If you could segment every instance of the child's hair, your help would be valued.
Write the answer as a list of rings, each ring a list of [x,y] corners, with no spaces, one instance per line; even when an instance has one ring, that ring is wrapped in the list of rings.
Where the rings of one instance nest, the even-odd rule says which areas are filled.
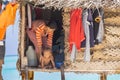
[[[52,50],[48,47],[47,47],[43,50],[46,51],[50,51]]]
[[[50,21],[52,22],[49,22],[48,26],[52,29],[56,29],[57,27],[57,23],[54,21]]]

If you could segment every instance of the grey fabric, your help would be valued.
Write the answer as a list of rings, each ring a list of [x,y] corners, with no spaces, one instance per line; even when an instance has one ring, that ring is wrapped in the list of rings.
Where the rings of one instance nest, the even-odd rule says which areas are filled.
[[[90,61],[90,35],[89,32],[90,34],[89,29],[90,22],[87,21],[88,17],[88,12],[89,11],[85,10],[83,12],[83,25],[86,38],[86,46],[84,54],[84,61]]]
[[[27,57],[28,61],[28,66],[33,67],[34,67],[38,66],[37,57],[37,56],[32,46],[29,46],[27,51],[26,52]]]
[[[28,20],[28,28],[31,28],[32,21],[31,20],[31,9],[29,4],[28,3],[27,8]]]
[[[70,58],[72,62],[74,62],[76,58],[76,49],[77,51],[76,46],[73,42],[73,44],[71,53],[71,57]]]
[[[1,45],[0,46],[0,59],[4,59],[5,51],[5,44]],[[4,42],[3,41],[3,43],[4,43]]]
[[[104,21],[103,20],[104,12],[101,8],[100,11],[101,20],[99,24],[99,28],[98,32],[97,37],[98,42],[101,43],[103,41],[104,33]]]

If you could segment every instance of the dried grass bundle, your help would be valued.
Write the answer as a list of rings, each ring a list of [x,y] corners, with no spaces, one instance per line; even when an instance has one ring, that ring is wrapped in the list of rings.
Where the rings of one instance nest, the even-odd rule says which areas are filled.
[[[105,23],[111,25],[119,25],[120,28],[120,16],[115,16],[117,17],[110,17],[105,19]],[[119,12],[119,14],[120,14],[120,13]],[[112,15],[112,14],[111,13],[111,15]]]

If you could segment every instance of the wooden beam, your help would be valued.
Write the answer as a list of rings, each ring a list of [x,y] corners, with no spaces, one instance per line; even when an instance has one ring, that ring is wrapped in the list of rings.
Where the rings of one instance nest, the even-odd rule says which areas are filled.
[[[100,80],[107,80],[107,75],[105,73],[101,73],[100,76]]]
[[[61,80],[65,80],[64,68],[64,65],[61,65],[61,69],[60,67],[61,73]]]
[[[20,37],[21,35],[20,40],[21,43],[20,44],[20,48],[21,62],[21,67],[25,67],[23,66],[24,62],[24,59],[23,61],[24,57],[24,48],[25,40],[24,42],[25,36],[25,13],[26,15],[25,10],[25,6],[23,4],[21,7],[21,24],[22,22],[20,29],[21,27],[21,31],[20,34],[21,32]]]

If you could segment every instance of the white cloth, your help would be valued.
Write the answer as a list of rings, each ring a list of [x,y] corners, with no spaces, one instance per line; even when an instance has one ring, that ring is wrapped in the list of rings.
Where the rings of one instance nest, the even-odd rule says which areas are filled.
[[[0,46],[3,46],[4,44],[4,42],[2,41],[0,41]]]
[[[30,5],[28,3],[27,8],[28,12],[27,10],[28,14],[28,28],[31,28],[31,23],[32,25],[31,21],[32,23],[31,16],[31,12]]]
[[[86,38],[86,45],[84,55],[84,61],[90,61],[90,35],[89,28],[90,22],[87,21],[88,16],[88,12],[89,11],[85,10],[83,12],[83,26]]]
[[[104,25],[103,20],[101,20],[99,26],[98,34],[97,35],[97,39],[100,44],[103,40],[104,32]]]
[[[71,54],[70,58],[72,62],[74,62],[76,58],[76,49],[77,51],[76,46],[73,42],[73,44]]]
[[[99,28],[98,32],[97,37],[98,42],[101,43],[103,41],[104,33],[104,20],[103,22],[104,18],[103,20],[104,12],[101,8],[100,12],[101,20],[99,24]]]

